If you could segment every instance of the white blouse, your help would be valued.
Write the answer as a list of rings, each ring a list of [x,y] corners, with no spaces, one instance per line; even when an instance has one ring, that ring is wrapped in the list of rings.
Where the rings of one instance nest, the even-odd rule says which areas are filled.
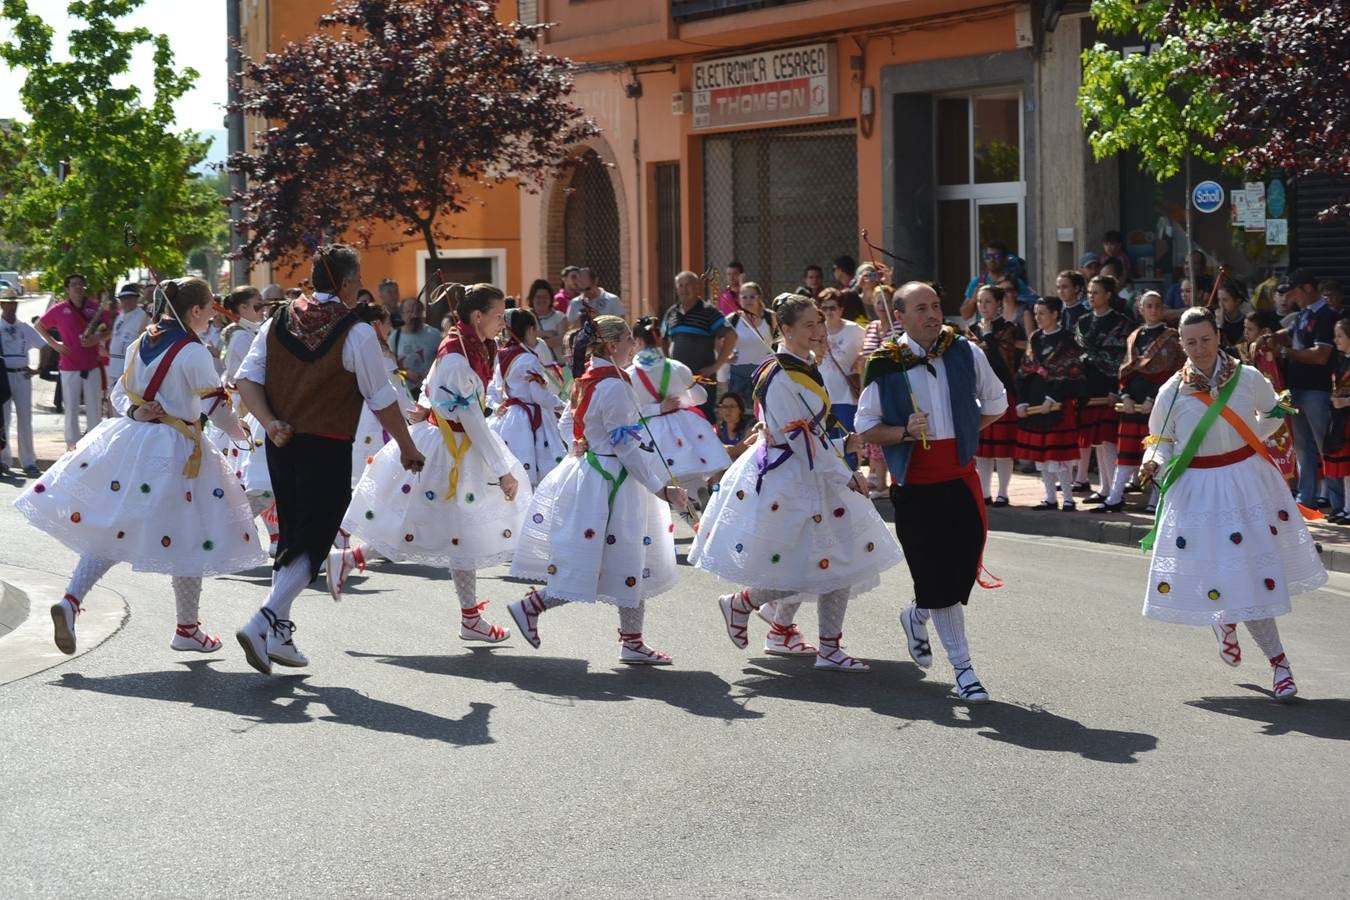
[[[1183,450],[1208,407],[1189,390],[1180,392],[1182,372],[1178,372],[1171,377],[1159,391],[1149,418],[1149,432],[1163,438],[1145,453],[1145,462],[1155,461],[1161,466]],[[1227,405],[1241,417],[1262,441],[1274,434],[1283,424],[1284,419],[1268,415],[1276,408],[1279,399],[1269,381],[1255,368],[1242,364],[1236,377],[1240,379]],[[1230,424],[1218,418],[1201,442],[1196,455],[1207,456],[1226,454],[1247,446],[1246,442]]]

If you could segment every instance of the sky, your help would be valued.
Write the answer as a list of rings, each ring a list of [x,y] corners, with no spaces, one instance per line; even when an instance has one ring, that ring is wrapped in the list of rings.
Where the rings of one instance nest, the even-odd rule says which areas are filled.
[[[140,8],[121,20],[124,27],[145,26],[155,33],[166,34],[174,51],[176,69],[190,66],[199,72],[196,86],[175,104],[178,127],[208,133],[215,137],[209,161],[223,160],[226,150],[223,120],[227,91],[226,63],[227,43],[225,15],[226,3],[221,0],[145,0]],[[40,16],[54,29],[53,43],[54,55],[59,59],[69,59],[67,38],[75,22],[67,14],[68,0],[28,0],[30,12]],[[18,96],[25,73],[0,64],[0,118],[27,119]],[[143,44],[133,56],[128,77],[148,97],[153,91],[151,50]],[[0,22],[0,40],[12,39],[9,22]]]

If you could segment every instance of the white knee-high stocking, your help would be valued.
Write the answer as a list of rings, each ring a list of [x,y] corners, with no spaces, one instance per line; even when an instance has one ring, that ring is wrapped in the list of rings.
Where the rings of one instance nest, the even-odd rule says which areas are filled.
[[[1284,653],[1276,621],[1272,618],[1246,621],[1246,626],[1263,654],[1269,659],[1274,659]]]
[[[67,595],[82,603],[86,594],[94,585],[116,562],[95,557],[81,557],[68,583],[66,590]],[[73,402],[78,403],[78,397]]]
[[[792,624],[801,604],[800,602],[793,602],[787,603],[780,601],[773,603],[772,614],[772,620],[775,625],[786,626]]]
[[[998,488],[996,497],[1008,497],[1008,488],[1012,474],[1013,466],[1013,458],[1000,458],[995,460],[998,480]]]
[[[1106,494],[1110,492],[1113,486],[1118,455],[1117,444],[1105,442],[1096,446],[1096,455],[1098,464],[1101,487],[1101,493]]]
[[[278,619],[289,620],[292,603],[310,582],[310,564],[308,556],[300,556],[284,567],[274,571],[272,586],[264,607],[275,615]]]
[[[821,595],[818,601],[818,633],[822,641],[829,639],[837,640],[842,634],[842,627],[850,594],[850,588],[844,588]]]
[[[1111,484],[1106,504],[1113,505],[1123,502],[1123,495],[1128,482],[1137,474],[1139,466],[1122,466],[1118,465],[1115,470],[1115,476]]]
[[[645,617],[645,601],[640,601],[636,607],[618,607],[620,626],[621,635],[641,635]]]
[[[991,483],[994,460],[982,457],[975,457],[976,467],[982,489],[982,496],[987,498],[991,497]]]
[[[1056,502],[1057,463],[1042,463],[1042,478],[1045,495],[1045,501],[1052,504]]]
[[[931,610],[932,620],[942,644],[954,669],[968,668],[971,664],[968,644],[965,632],[964,613],[964,606],[958,603],[944,608]]]
[[[171,580],[176,605],[177,623],[181,626],[195,626],[199,620],[199,604],[203,578],[195,576],[174,576]]]

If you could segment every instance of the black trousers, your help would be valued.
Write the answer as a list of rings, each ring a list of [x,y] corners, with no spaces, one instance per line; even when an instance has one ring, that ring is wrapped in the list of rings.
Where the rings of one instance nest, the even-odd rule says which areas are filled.
[[[276,447],[269,438],[264,445],[278,517],[278,550],[273,569],[281,569],[296,559],[308,556],[313,581],[324,563],[337,535],[351,498],[352,440],[343,440],[310,434],[297,434],[283,447]]]
[[[895,512],[895,525],[915,587],[915,602],[919,608],[936,609],[967,603],[978,574],[986,536],[984,524],[973,493],[963,480],[954,480],[932,484],[891,486],[890,493]]]

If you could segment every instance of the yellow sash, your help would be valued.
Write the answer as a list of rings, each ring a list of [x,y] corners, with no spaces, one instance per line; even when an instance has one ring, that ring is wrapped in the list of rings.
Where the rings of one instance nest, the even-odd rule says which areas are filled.
[[[200,424],[166,415],[157,422],[167,425],[192,441],[193,449],[181,473],[188,478],[196,478],[200,473],[202,454]],[[123,388],[134,405],[140,406],[146,403],[145,399],[131,389],[129,380],[137,362],[140,341],[144,338],[139,338],[127,349],[125,370],[121,380]]]
[[[462,433],[455,432],[448,421],[442,415],[432,415],[441,434],[444,443],[453,460],[450,469],[447,488],[446,501],[456,498],[460,466],[465,455],[473,443],[467,433]]]
[[[785,368],[785,373],[799,386],[814,394],[821,403],[828,414],[831,405],[829,395],[823,387],[805,373]]]

